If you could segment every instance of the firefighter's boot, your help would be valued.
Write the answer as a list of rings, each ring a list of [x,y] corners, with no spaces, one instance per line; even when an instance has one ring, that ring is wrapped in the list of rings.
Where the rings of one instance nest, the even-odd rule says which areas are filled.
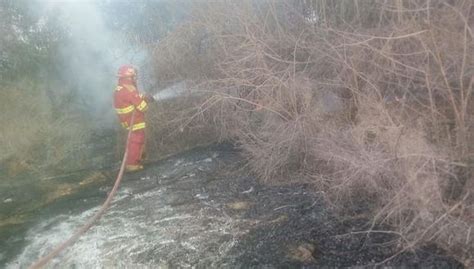
[[[140,171],[144,169],[143,165],[126,165],[125,170],[127,172],[135,172]]]

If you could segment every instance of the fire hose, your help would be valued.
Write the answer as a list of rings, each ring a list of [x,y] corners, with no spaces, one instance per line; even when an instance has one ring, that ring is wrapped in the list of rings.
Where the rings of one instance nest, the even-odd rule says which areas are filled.
[[[96,212],[94,216],[74,233],[70,238],[57,246],[47,255],[42,257],[39,259],[28,268],[32,269],[36,269],[41,268],[58,255],[65,249],[73,244],[99,220],[109,207],[115,194],[117,191],[121,181],[124,173],[126,160],[128,155],[128,144],[131,136],[132,128],[129,128],[125,150],[119,172],[115,181],[114,185],[112,189],[108,195],[106,201],[102,205],[98,212]],[[131,121],[129,126],[133,126],[134,119],[135,113],[132,113]]]

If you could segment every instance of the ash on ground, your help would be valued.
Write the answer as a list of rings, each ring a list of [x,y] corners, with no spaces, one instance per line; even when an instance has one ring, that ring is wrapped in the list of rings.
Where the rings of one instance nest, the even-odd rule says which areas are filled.
[[[259,183],[255,178],[234,170],[242,163],[238,153],[232,147],[223,145],[191,151],[151,165],[144,171],[126,176],[115,202],[99,223],[63,254],[51,263],[50,267],[137,268],[279,268],[372,267],[397,252],[396,245],[397,238],[388,234],[368,234],[353,232],[367,229],[367,220],[362,219],[342,221],[334,215],[326,204],[322,193],[315,192],[308,184],[268,185]],[[26,234],[27,246],[7,267],[14,268],[27,266],[38,257],[46,254],[54,246],[63,240],[92,215],[99,207],[93,207],[81,213],[61,214],[40,222]],[[463,268],[460,264],[431,247],[401,254],[383,265],[387,266],[407,268],[417,267],[442,268]],[[101,190],[104,197],[111,187],[112,182]]]

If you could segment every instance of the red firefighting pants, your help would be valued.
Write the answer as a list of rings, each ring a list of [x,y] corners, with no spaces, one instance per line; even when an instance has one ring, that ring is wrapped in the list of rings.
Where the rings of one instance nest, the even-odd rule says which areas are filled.
[[[127,158],[126,163],[127,166],[131,166],[140,165],[141,160],[144,148],[145,138],[145,131],[146,130],[142,129],[141,130],[133,131],[131,132],[130,139],[127,146],[128,148],[128,154]]]

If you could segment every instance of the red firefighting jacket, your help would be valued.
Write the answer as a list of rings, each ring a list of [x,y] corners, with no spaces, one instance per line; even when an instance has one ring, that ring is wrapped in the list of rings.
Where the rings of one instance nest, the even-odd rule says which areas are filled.
[[[121,85],[119,84],[116,89],[114,93],[114,106],[122,127],[128,130],[130,129],[130,124],[133,112],[135,111],[134,123],[132,127],[132,131],[143,129],[146,127],[144,113],[147,109],[148,105],[143,95],[139,93],[136,87],[132,85]]]

